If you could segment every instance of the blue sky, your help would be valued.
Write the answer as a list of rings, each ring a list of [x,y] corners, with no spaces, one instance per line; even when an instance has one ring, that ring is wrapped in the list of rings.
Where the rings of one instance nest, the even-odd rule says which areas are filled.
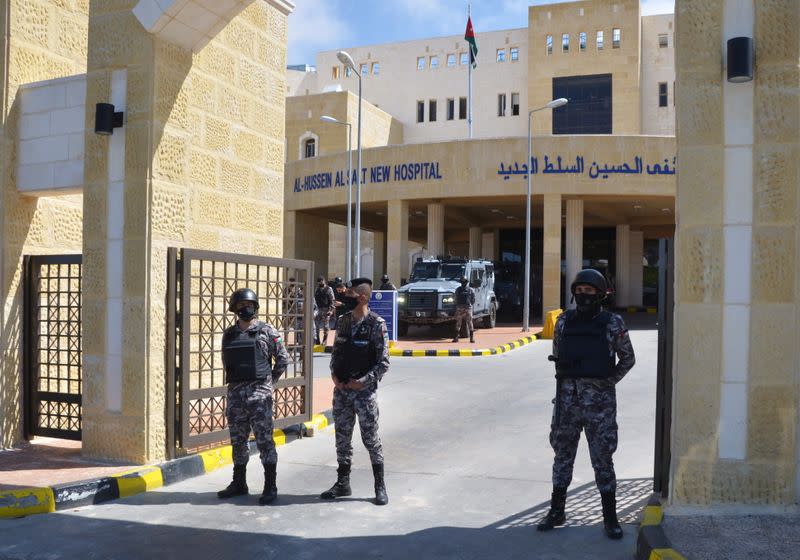
[[[463,0],[295,0],[296,10],[289,18],[288,64],[315,64],[315,56],[318,51],[431,37],[463,34],[465,29],[467,1]],[[557,0],[472,0],[473,22],[480,47],[480,31],[527,27],[527,6],[552,3]],[[642,14],[647,15],[674,12],[674,0],[642,0]]]

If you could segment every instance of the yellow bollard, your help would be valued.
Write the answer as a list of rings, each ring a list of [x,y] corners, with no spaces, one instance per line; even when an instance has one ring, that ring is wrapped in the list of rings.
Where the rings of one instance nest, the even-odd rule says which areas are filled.
[[[541,336],[541,338],[546,339],[553,339],[555,327],[558,318],[564,311],[560,309],[547,312]]]

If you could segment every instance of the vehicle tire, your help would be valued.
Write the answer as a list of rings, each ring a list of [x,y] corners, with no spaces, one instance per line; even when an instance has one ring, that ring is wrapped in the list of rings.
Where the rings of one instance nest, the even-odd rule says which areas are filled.
[[[398,322],[398,335],[401,336],[405,336],[408,334],[409,324],[406,322],[399,321],[401,322]]]
[[[495,303],[492,303],[491,305],[489,314],[483,318],[483,327],[489,329],[496,327],[497,308]]]

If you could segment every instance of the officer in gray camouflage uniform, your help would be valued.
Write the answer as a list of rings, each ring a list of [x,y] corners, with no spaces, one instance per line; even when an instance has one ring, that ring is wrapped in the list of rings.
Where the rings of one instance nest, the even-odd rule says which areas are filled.
[[[581,431],[585,431],[596,483],[601,496],[605,532],[609,538],[618,539],[624,536],[616,515],[616,479],[612,458],[617,446],[616,397],[615,386],[635,364],[634,352],[625,324],[620,316],[601,309],[607,287],[605,279],[601,273],[591,268],[579,272],[570,288],[577,308],[567,311],[559,317],[555,329],[551,360],[556,363],[557,391],[549,441],[555,452],[551,506],[547,515],[538,525],[538,530],[546,531],[565,522],[565,506],[567,489],[572,479],[573,467]]]
[[[372,291],[372,280],[365,278],[356,278],[349,283],[344,304],[349,310],[338,321],[331,363],[331,374],[335,386],[333,397],[333,416],[336,428],[337,482],[328,490],[320,495],[323,500],[351,495],[350,476],[353,449],[352,440],[355,422],[358,417],[362,440],[370,455],[375,484],[375,504],[384,506],[388,501],[384,478],[384,462],[382,446],[378,431],[379,412],[377,398],[377,387],[389,367],[388,331],[384,319],[370,310],[368,305]]]
[[[276,477],[277,455],[273,438],[273,385],[287,369],[289,357],[279,333],[273,326],[256,319],[259,304],[257,296],[252,290],[246,288],[235,291],[230,298],[229,310],[237,315],[238,321],[226,329],[222,339],[222,353],[226,382],[228,386],[226,413],[233,452],[233,480],[227,488],[218,492],[218,497],[224,499],[248,493],[246,478],[246,465],[249,459],[249,436],[252,427],[265,473],[265,486],[258,503],[264,505],[273,502],[277,496]]]
[[[317,308],[317,313],[315,319],[315,342],[326,346],[330,329],[330,320],[334,313],[335,295],[333,290],[326,282],[324,276],[319,276],[317,280],[317,287],[315,291],[314,297]],[[320,340],[320,328],[323,332],[324,338]]]
[[[456,310],[455,312],[456,332],[452,342],[458,342],[461,331],[462,323],[465,322],[470,339],[470,342],[474,342],[473,308],[475,301],[475,290],[468,285],[468,280],[465,276],[460,279],[461,286],[455,289]]]

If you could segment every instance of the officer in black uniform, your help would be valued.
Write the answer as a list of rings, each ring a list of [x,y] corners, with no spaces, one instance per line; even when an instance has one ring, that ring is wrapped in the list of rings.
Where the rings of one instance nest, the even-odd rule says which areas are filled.
[[[467,330],[470,338],[470,342],[474,343],[473,305],[474,306],[476,297],[475,290],[470,286],[466,277],[460,279],[460,285],[455,291],[456,308],[455,317],[456,332],[452,342],[457,343],[461,332],[462,323],[466,323]]]
[[[233,452],[233,480],[227,488],[218,492],[218,497],[224,499],[248,493],[246,478],[246,465],[249,459],[249,436],[252,427],[265,474],[265,486],[258,503],[262,505],[270,503],[277,497],[276,477],[277,455],[273,438],[273,385],[287,369],[289,357],[279,333],[272,325],[255,319],[259,306],[258,297],[252,289],[237,289],[230,298],[229,311],[237,315],[238,321],[225,330],[222,340],[222,356],[227,386],[226,414]]]
[[[336,277],[334,280],[334,295],[335,299],[334,303],[335,309],[335,317],[338,323],[338,318],[342,316],[347,310],[345,306],[346,300],[346,293],[347,287],[341,277]]]
[[[553,489],[550,511],[537,527],[541,531],[547,531],[565,523],[565,506],[567,490],[572,479],[573,467],[581,431],[586,435],[597,487],[601,495],[605,532],[609,538],[618,539],[624,536],[616,515],[616,477],[612,458],[617,446],[616,397],[615,386],[635,364],[635,356],[625,324],[620,316],[603,310],[602,306],[607,286],[602,273],[592,269],[579,271],[570,287],[577,308],[562,313],[556,324],[550,360],[556,363],[557,388],[550,437],[550,442],[555,454],[553,468]]]
[[[381,279],[382,283],[379,290],[386,291],[396,291],[397,289],[393,283],[391,283],[388,274],[384,274]]]

